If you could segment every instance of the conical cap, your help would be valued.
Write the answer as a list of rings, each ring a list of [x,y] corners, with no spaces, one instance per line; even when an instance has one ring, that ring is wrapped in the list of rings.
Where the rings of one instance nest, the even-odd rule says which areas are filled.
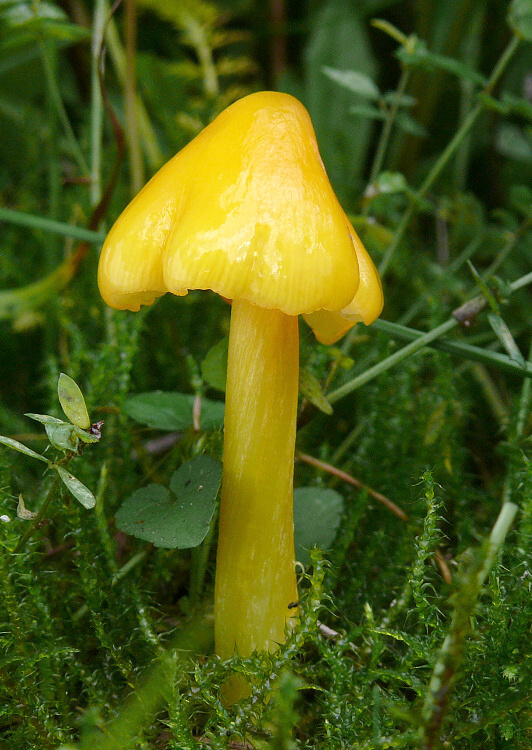
[[[279,309],[291,316],[323,309],[341,311],[353,302],[360,282],[354,232],[335,196],[321,162],[313,128],[305,108],[290,95],[262,91],[239,100],[220,115],[156,174],[116,221],[102,249],[98,281],[103,298],[114,308],[136,310],[168,291],[182,296],[190,289],[211,289],[229,299],[241,298],[259,306]]]

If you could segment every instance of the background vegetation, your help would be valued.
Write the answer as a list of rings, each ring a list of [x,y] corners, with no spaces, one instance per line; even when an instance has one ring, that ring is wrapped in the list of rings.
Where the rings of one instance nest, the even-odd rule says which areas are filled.
[[[306,4],[288,0],[125,0],[110,19],[107,0],[3,0],[0,4],[0,276],[0,433],[55,461],[60,459],[97,498],[94,510],[81,506],[43,462],[0,446],[1,748],[332,748],[532,748],[531,580],[532,482],[530,433],[532,206],[532,6],[529,0],[423,0],[309,0]],[[221,428],[194,429],[191,413],[179,431],[150,428],[131,418],[131,395],[158,389],[223,400],[216,346],[228,331],[229,308],[207,292],[165,298],[138,315],[106,310],[95,285],[98,249],[107,228],[148,177],[231,101],[261,87],[293,92],[309,108],[332,183],[383,274],[386,302],[382,321],[367,329],[359,325],[338,347],[322,347],[302,325],[303,390],[295,486],[337,490],[343,499],[337,537],[323,553],[313,552],[301,581],[301,629],[278,654],[220,664],[211,651],[214,548],[209,541],[191,551],[164,550],[117,530],[115,515],[130,493],[154,481],[167,485],[175,469],[196,454],[221,455]],[[62,417],[56,393],[60,371],[76,379],[85,396],[92,422],[105,420],[101,439],[78,455],[49,447],[42,426],[21,416],[30,411]],[[231,668],[253,677],[256,685],[250,700],[228,710],[220,701],[219,686]],[[103,99],[97,77],[103,36],[106,43]],[[324,513],[333,532],[338,520]],[[115,111],[119,130],[105,108]]]

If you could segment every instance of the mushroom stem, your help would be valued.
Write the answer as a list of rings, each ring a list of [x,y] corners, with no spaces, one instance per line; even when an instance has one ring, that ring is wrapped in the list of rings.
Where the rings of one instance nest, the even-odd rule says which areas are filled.
[[[220,657],[227,658],[236,653],[246,657],[256,650],[273,650],[285,640],[287,627],[298,612],[294,604],[297,600],[293,528],[293,474],[297,408],[299,347],[297,317],[272,309],[263,309],[243,300],[233,300],[227,376],[224,448],[224,462],[215,591],[215,634],[216,650]],[[225,700],[232,702],[242,696],[233,692]]]

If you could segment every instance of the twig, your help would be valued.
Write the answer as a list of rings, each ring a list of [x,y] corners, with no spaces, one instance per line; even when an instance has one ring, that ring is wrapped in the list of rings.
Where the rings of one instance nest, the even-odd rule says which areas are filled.
[[[403,521],[407,521],[408,517],[402,509],[382,494],[364,484],[353,476],[329,464],[311,456],[296,450],[296,458],[310,465],[323,470],[349,484],[367,492],[373,498],[387,507],[393,513]]]

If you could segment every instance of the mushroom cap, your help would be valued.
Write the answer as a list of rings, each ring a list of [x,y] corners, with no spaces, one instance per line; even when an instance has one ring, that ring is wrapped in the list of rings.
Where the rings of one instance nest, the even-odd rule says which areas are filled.
[[[304,315],[305,320],[311,327],[318,341],[327,345],[335,343],[351,328],[358,322],[369,325],[376,320],[382,311],[384,300],[381,279],[370,257],[351,224],[349,223],[353,243],[356,250],[359,268],[359,284],[356,294],[349,304],[339,312],[326,310],[318,310],[312,313]]]
[[[211,289],[229,299],[241,298],[264,308],[276,308],[290,315],[325,310],[360,313],[356,303],[359,280],[359,241],[333,192],[320,157],[312,124],[304,107],[290,95],[273,92],[257,92],[238,101],[224,111],[151,179],[116,221],[103,246],[98,273],[99,289],[105,301],[114,308],[136,310],[168,291],[183,296],[190,289]]]

